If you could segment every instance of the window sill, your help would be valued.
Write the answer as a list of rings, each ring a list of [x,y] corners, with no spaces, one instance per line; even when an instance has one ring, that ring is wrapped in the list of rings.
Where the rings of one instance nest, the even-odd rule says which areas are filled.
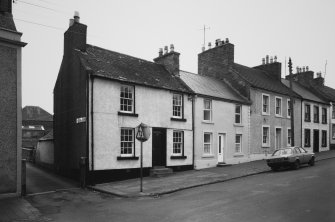
[[[183,118],[181,118],[171,117],[171,121],[175,121],[186,122],[187,120]]]
[[[310,120],[306,120],[306,119],[303,121],[308,122],[312,122]]]
[[[137,160],[140,158],[137,156],[128,156],[130,157],[123,156],[119,156],[118,155],[117,160]]]
[[[187,156],[170,156],[170,159],[187,159]]]
[[[233,154],[233,157],[244,157],[244,154],[242,153],[237,153]]]
[[[312,146],[308,145],[304,145],[304,147],[310,148]]]
[[[202,120],[202,123],[207,124],[214,124],[214,122],[210,121]]]
[[[275,118],[276,117],[282,118],[284,116],[277,114],[275,114]]]
[[[214,158],[214,155],[212,154],[206,154],[202,155],[202,158]]]
[[[267,113],[262,113],[263,116],[269,116],[271,114]]]
[[[233,126],[238,127],[244,127],[244,125],[243,124],[235,123],[234,122]]]
[[[270,145],[262,145],[262,148],[270,148]]]
[[[134,113],[127,113],[119,111],[118,114],[120,116],[127,116],[138,117],[138,114]]]

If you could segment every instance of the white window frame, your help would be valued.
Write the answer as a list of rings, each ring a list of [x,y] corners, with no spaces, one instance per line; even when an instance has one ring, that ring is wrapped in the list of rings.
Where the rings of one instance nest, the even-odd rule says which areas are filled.
[[[287,99],[287,118],[291,118],[291,115],[289,111],[293,112],[291,111],[290,102],[292,100],[289,99]]]
[[[262,93],[262,105],[261,107],[262,115],[270,115],[270,96],[271,95]],[[267,110],[267,112],[265,112],[263,111],[264,103],[264,97],[265,95],[268,99]]]
[[[238,104],[235,104],[235,124],[236,124],[242,124],[242,105]],[[240,113],[237,113],[236,110],[237,107],[240,107]],[[237,123],[236,120],[237,116],[239,116],[239,122]]]
[[[268,125],[262,125],[262,135],[261,139],[262,143],[262,147],[270,147],[271,142],[270,141],[270,134],[271,136],[270,131],[270,126]],[[264,132],[264,128],[268,128],[268,139],[267,143],[263,143]]]
[[[276,95],[275,100],[275,116],[280,117],[282,117],[282,97],[277,97]],[[277,99],[280,100],[280,106],[279,109],[280,107],[279,113],[277,113]]]
[[[291,133],[288,132],[292,129],[291,128],[287,128],[287,146],[289,146],[289,147],[293,145],[291,145],[292,143]],[[290,143],[289,141],[289,137],[291,141]]]
[[[174,93],[172,97],[172,114],[173,118],[177,118],[182,119],[183,117],[183,96],[182,94]],[[180,113],[179,115],[175,115],[175,108],[177,109],[178,107]],[[175,97],[175,96],[180,98],[180,101],[176,100]],[[179,103],[175,103],[175,101],[180,102],[180,105]],[[177,110],[176,112],[178,112]]]
[[[213,151],[212,146],[213,148],[213,133],[211,132],[204,132],[203,135],[203,154],[206,155],[212,155]],[[205,143],[205,134],[209,134],[210,136],[210,142]],[[209,145],[209,152],[205,152],[205,145]]]
[[[134,93],[134,86],[130,85],[121,85],[120,88],[120,112],[127,113],[134,113],[134,102],[135,98]],[[131,110],[123,110],[124,105],[128,108],[129,104],[127,105],[126,103],[122,103],[122,101],[128,101],[130,100],[131,102],[131,106],[130,104]],[[123,91],[124,95],[126,93],[124,89],[127,88],[131,94],[131,97],[129,98],[124,96],[122,97],[121,95]]]
[[[242,153],[242,149],[243,151],[242,146],[242,134],[236,134],[235,137],[235,153]],[[240,137],[240,141],[238,144],[237,141],[236,142],[237,137]]]
[[[309,103],[304,103],[304,122],[312,122],[312,111],[311,108],[313,106]],[[309,116],[309,118],[310,119],[306,120],[306,115],[307,107],[309,107],[309,114],[308,112]]]
[[[175,156],[181,156],[183,154],[184,144],[184,132],[179,130],[174,130],[173,133],[173,141],[172,154]],[[181,149],[180,150],[180,152],[175,152],[176,149]],[[175,137],[175,134],[181,134],[177,137]],[[178,147],[179,145],[179,148]]]
[[[134,129],[132,128],[123,127],[122,129],[121,127],[120,134],[120,155],[123,157],[130,157],[134,155],[135,138],[135,136]],[[125,137],[123,141],[122,138],[122,131],[125,130],[130,130],[131,132],[131,134],[132,140],[126,140],[126,138]],[[124,143],[131,143],[131,153],[123,153],[123,151],[125,148],[128,149],[130,148],[128,147],[123,146]],[[129,137],[129,134],[128,135]]]
[[[328,117],[328,112],[327,107],[321,107],[321,123],[323,124],[327,124],[328,122],[327,115]],[[323,115],[323,111],[325,110],[325,115]],[[325,117],[325,121],[323,121],[323,117]]]
[[[327,130],[321,130],[321,147],[323,148],[327,147],[328,143],[327,136],[328,132],[327,134]],[[325,139],[325,144],[323,144],[323,139]],[[325,132],[325,137],[323,136],[324,134]]]
[[[207,122],[211,122],[212,120],[212,100],[208,99],[203,99],[203,121]],[[208,109],[207,110],[205,105],[206,101],[207,101],[208,101],[210,105],[210,108]],[[205,119],[205,112],[209,112],[209,119]]]

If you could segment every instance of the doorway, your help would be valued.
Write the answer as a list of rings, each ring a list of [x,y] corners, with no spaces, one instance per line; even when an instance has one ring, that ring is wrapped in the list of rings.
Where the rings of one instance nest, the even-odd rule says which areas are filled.
[[[218,163],[224,163],[224,156],[225,148],[226,138],[226,134],[218,134]]]
[[[313,152],[319,152],[319,130],[313,130]]]
[[[164,128],[153,128],[152,147],[152,166],[166,166],[166,129]]]
[[[282,148],[282,129],[280,128],[276,128],[276,146],[275,148],[277,149]]]

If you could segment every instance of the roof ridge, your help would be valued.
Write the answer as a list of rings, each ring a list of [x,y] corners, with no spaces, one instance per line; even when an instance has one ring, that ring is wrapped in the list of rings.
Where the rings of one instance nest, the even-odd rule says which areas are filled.
[[[147,60],[137,57],[126,54],[111,50],[107,49],[97,46],[89,44],[86,44],[86,45],[100,49],[110,52],[125,56],[135,59],[139,60],[153,64],[161,66],[163,66],[163,65]]]

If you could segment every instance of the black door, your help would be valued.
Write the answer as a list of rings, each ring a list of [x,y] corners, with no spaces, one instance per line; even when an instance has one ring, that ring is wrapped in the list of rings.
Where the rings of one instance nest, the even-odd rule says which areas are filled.
[[[162,128],[153,128],[152,147],[152,166],[166,166],[166,129]]]
[[[314,130],[313,133],[314,131],[313,135],[314,133],[313,138],[313,152],[319,152],[319,130]]]

